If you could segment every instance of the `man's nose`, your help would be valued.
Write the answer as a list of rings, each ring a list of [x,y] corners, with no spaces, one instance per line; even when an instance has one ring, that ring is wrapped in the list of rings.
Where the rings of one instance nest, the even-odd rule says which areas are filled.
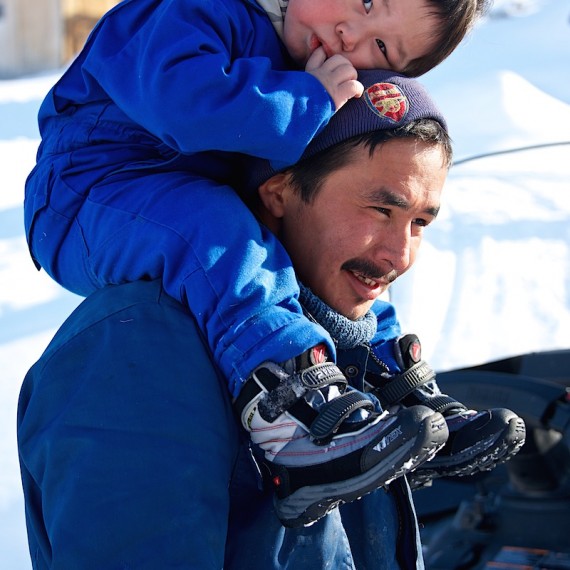
[[[378,251],[378,258],[389,263],[391,267],[399,273],[405,272],[409,267],[411,260],[412,239],[409,230],[392,231],[379,242]]]

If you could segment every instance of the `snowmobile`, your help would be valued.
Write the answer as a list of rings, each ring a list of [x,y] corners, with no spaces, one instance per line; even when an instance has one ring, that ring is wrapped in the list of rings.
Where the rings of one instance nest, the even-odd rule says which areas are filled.
[[[437,380],[441,389],[474,409],[482,409],[500,405],[511,409],[524,418],[527,428],[527,439],[519,453],[506,463],[491,471],[469,477],[434,480],[430,486],[413,492],[422,534],[426,570],[479,570],[494,569],[555,570],[570,569],[570,349],[526,354],[481,365],[438,374]]]

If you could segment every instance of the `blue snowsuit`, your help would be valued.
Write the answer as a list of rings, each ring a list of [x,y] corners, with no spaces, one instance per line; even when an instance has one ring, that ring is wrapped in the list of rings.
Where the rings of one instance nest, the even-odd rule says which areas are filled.
[[[298,291],[289,257],[276,239],[259,224],[231,187],[244,155],[266,158],[277,168],[296,163],[311,138],[324,127],[334,112],[334,104],[320,82],[311,75],[294,68],[266,13],[252,0],[125,0],[100,20],[81,53],[45,98],[39,113],[41,140],[36,166],[27,179],[24,209],[26,233],[32,257],[53,279],[77,294],[86,295],[108,284],[161,278],[167,293],[190,308],[234,396],[255,366],[266,360],[284,361],[323,341],[334,355],[333,343],[325,331],[304,318],[297,299]]]
[[[18,440],[30,551],[34,569],[99,569],[284,570],[397,570],[423,569],[418,530],[409,488],[404,478],[340,508],[305,529],[285,529],[273,511],[272,490],[264,487],[251,455],[249,438],[232,414],[231,398],[194,318],[184,306],[166,295],[159,279],[102,288],[87,298],[61,327],[37,363],[28,372],[21,391],[18,412]],[[339,362],[352,383],[358,384],[372,363],[367,346],[358,346],[351,350],[338,350]],[[377,302],[379,328],[375,341],[384,362],[388,362],[389,340],[400,332],[391,305]]]

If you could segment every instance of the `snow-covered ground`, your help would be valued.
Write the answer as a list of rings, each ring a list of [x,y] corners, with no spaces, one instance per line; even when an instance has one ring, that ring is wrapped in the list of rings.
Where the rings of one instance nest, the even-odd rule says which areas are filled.
[[[570,2],[553,0],[497,1],[491,17],[441,65],[422,78],[448,118],[458,165],[452,169],[447,185],[440,219],[426,231],[426,242],[415,267],[395,284],[390,297],[399,309],[402,321],[422,337],[425,356],[439,371],[462,367],[527,352],[570,347]],[[467,158],[499,152],[496,156],[460,163]],[[528,151],[502,152],[525,147]]]
[[[426,358],[439,370],[465,366],[526,352],[570,347],[570,143],[465,162],[453,168],[447,187],[440,220],[430,228],[417,267],[394,286],[392,297],[406,326],[421,334]],[[423,78],[448,118],[458,159],[516,148],[570,142],[570,3],[565,0],[497,0],[492,14],[448,60]],[[38,139],[36,116],[39,103],[60,72],[0,83],[0,569],[22,570],[31,568],[27,548],[15,435],[16,411],[19,386],[27,370],[44,349],[53,333],[81,299],[57,287],[43,272],[37,272],[27,254],[22,221],[22,202],[25,177],[33,166]]]

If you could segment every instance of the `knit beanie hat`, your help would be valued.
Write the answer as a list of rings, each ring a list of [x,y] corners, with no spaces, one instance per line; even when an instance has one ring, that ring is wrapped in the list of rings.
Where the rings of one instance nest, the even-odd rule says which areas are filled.
[[[375,131],[390,130],[403,127],[413,121],[426,118],[435,119],[447,131],[445,119],[423,86],[416,80],[391,71],[381,70],[364,70],[358,72],[358,78],[365,88],[362,97],[351,99],[337,112],[332,117],[329,122],[307,147],[300,160],[304,160],[316,154],[348,139]],[[250,163],[247,184],[248,189],[256,189],[265,181],[278,172],[265,160],[258,159]]]

